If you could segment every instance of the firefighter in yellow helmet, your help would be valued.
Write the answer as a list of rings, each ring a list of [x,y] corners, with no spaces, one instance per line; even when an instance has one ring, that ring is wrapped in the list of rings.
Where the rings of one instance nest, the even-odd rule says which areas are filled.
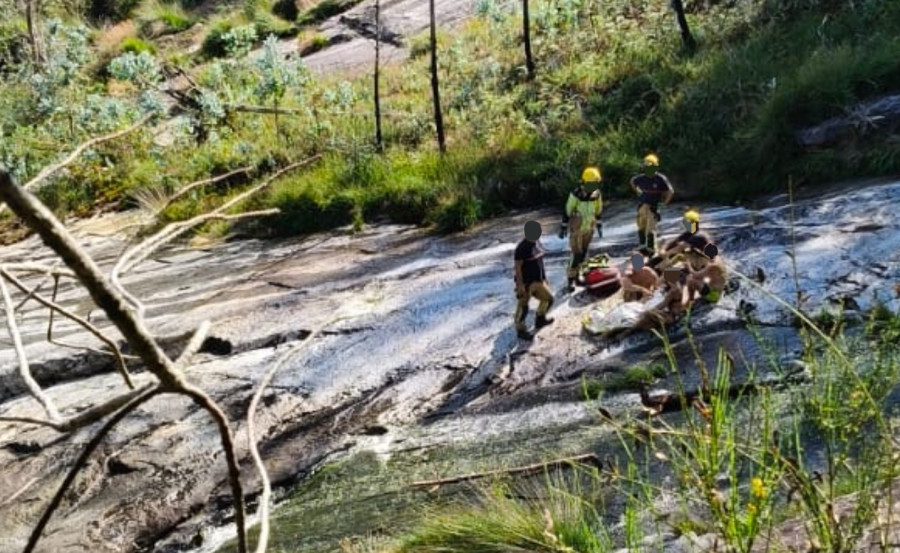
[[[572,256],[567,270],[568,284],[568,291],[573,292],[581,266],[585,262],[595,227],[599,238],[602,237],[602,224],[600,220],[602,209],[602,198],[599,185],[602,179],[600,170],[596,167],[588,167],[583,171],[581,184],[569,194],[563,215],[559,237],[564,238],[568,232],[571,254]]]
[[[631,178],[631,187],[639,197],[637,217],[639,248],[647,254],[652,256],[656,252],[657,230],[658,223],[661,218],[658,207],[661,202],[668,205],[674,194],[674,190],[668,178],[663,174],[658,172],[659,162],[659,157],[652,153],[645,156],[643,165],[644,173]]]

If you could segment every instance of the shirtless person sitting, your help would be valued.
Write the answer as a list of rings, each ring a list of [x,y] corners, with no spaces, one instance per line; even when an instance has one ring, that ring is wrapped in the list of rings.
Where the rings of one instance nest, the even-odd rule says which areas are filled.
[[[687,290],[690,300],[701,299],[711,303],[716,303],[721,296],[727,282],[727,272],[723,264],[716,257],[717,252],[714,246],[708,245],[703,252],[693,248],[687,255],[687,266],[689,273],[687,280]]]
[[[639,253],[635,253],[632,257],[632,269],[625,271],[621,279],[624,301],[646,301],[659,286],[659,277],[652,269],[644,264],[644,257]]]

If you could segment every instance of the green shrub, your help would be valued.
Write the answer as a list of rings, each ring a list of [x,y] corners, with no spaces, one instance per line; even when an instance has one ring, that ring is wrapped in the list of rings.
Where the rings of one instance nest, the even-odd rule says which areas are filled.
[[[329,45],[329,41],[324,35],[315,35],[308,43],[301,47],[300,52],[301,56],[306,56],[321,50]]]
[[[429,221],[435,225],[440,232],[454,232],[464,230],[471,227],[480,219],[481,211],[481,201],[471,195],[462,194],[440,204],[429,214]]]
[[[120,47],[122,53],[130,52],[136,54],[146,52],[151,55],[156,53],[156,48],[151,44],[145,41],[135,37],[129,37],[124,39]]]

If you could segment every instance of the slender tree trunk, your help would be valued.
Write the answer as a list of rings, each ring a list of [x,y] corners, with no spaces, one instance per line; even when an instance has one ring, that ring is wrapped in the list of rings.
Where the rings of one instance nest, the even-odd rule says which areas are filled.
[[[688,52],[692,52],[696,50],[696,41],[692,35],[686,19],[682,0],[671,0],[671,5],[675,12],[680,29],[683,43],[685,48]]]
[[[39,0],[26,0],[25,9],[26,22],[29,42],[31,48],[32,58],[32,63],[36,68],[42,66],[44,59],[40,43],[38,27],[38,19],[40,15],[40,7]]]
[[[437,61],[435,1],[429,0],[430,14],[430,30],[431,52],[431,79],[433,95],[434,111],[435,120],[439,149],[441,153],[445,153],[445,141],[443,123],[439,93],[439,87]]]
[[[529,0],[523,0],[523,31],[524,45],[526,61],[526,65],[529,79],[533,79],[535,74],[535,67],[532,54],[531,46],[530,27],[529,4]]]
[[[376,132],[376,147],[379,152],[383,150],[381,119],[380,93],[379,89],[380,41],[381,28],[380,23],[380,0],[375,0],[375,56],[374,79],[374,104]]]

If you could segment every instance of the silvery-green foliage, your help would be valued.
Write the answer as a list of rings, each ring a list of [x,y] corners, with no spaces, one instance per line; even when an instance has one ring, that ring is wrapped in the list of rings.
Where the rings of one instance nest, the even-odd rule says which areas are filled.
[[[37,100],[36,108],[40,116],[49,116],[56,112],[60,103],[56,96],[60,90],[73,83],[78,74],[79,69],[90,59],[90,50],[88,44],[88,28],[82,25],[66,25],[55,19],[46,21],[44,42],[46,46],[47,62],[29,77],[29,82]]]
[[[131,52],[127,52],[115,58],[109,63],[108,70],[113,77],[119,80],[131,82],[137,85],[141,88],[146,88],[160,81],[162,77],[159,65],[153,56],[149,53],[145,51],[138,54]]]
[[[108,132],[118,126],[122,120],[131,115],[133,111],[122,100],[104,95],[90,94],[81,104],[74,108],[73,119],[78,128],[90,134],[94,134]]]
[[[256,27],[253,23],[248,25],[240,26],[233,28],[222,36],[225,46],[226,52],[229,57],[242,57],[248,54],[258,37]]]
[[[301,89],[311,81],[309,71],[302,59],[298,57],[283,57],[278,50],[278,39],[273,35],[269,35],[263,44],[263,53],[257,60],[255,66],[258,71],[259,79],[254,88],[254,96],[262,102],[271,97],[276,101],[280,100],[289,88],[295,87]],[[298,92],[302,95],[302,89]]]
[[[207,91],[202,91],[198,99],[198,104],[200,105],[202,117],[208,120],[217,121],[223,119],[226,114],[225,109],[218,97],[214,93]]]
[[[158,116],[166,114],[166,107],[160,96],[160,94],[154,90],[147,90],[141,91],[138,102],[141,111]]]

